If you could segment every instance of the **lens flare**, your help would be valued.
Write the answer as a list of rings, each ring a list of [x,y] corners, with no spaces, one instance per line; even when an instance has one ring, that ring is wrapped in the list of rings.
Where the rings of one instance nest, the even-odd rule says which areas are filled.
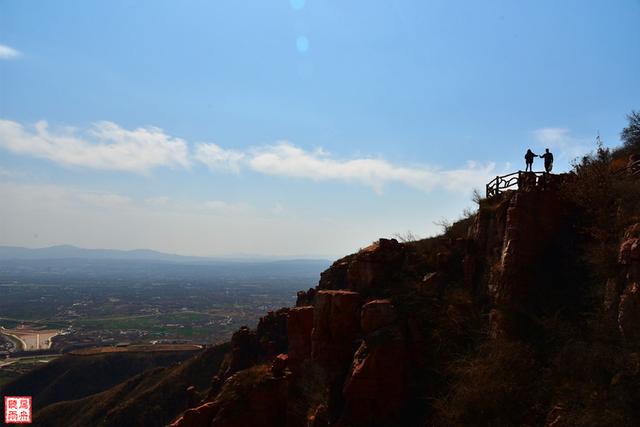
[[[308,51],[309,47],[309,40],[304,36],[298,36],[296,40],[296,46],[299,53],[304,53]]]
[[[289,2],[292,8],[296,10],[301,10],[305,5],[306,4],[306,0],[289,0]]]

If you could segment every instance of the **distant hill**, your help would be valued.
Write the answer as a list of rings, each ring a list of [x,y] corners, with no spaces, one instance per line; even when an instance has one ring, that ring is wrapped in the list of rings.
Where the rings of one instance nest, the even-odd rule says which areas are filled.
[[[106,249],[90,249],[82,248],[71,245],[61,245],[39,248],[29,248],[13,246],[0,246],[0,260],[7,259],[83,259],[87,260],[102,259],[110,259],[159,261],[179,263],[269,263],[298,263],[323,261],[328,263],[327,259],[299,257],[290,259],[275,257],[241,256],[210,257],[188,256],[165,253],[147,249],[124,250]]]
[[[0,389],[0,395],[28,395],[33,397],[34,406],[36,410],[48,405],[61,401],[78,399],[107,389],[138,374],[153,368],[169,366],[194,356],[194,350],[189,351],[143,352],[128,352],[108,353],[84,356],[76,355],[65,355],[10,382]]]
[[[67,259],[71,258],[84,259],[115,259],[138,260],[168,261],[171,262],[205,262],[213,260],[209,258],[185,256],[163,253],[146,249],[139,249],[126,251],[122,250],[100,249],[86,249],[77,247],[70,245],[59,245],[42,248],[29,248],[10,246],[0,246],[0,259]]]
[[[316,277],[330,265],[330,261],[323,259],[286,259],[282,260],[264,259],[239,259],[194,257],[169,254],[143,249],[127,251],[102,249],[85,249],[67,245],[33,249],[20,247],[0,246],[0,280],[19,281],[28,280],[37,282],[44,278],[55,279],[59,278],[70,279],[74,277],[109,279],[115,276],[131,278],[144,278],[193,280],[216,277],[244,277],[267,278],[290,277]]]
[[[209,348],[186,360],[167,366],[146,370],[125,380],[111,381],[113,387],[103,387],[101,392],[94,394],[84,392],[81,398],[71,398],[67,396],[57,399],[35,413],[35,425],[48,426],[126,426],[131,425],[164,426],[189,407],[187,389],[190,385],[195,387],[197,401],[206,396],[212,379],[218,372],[230,347],[228,343]],[[66,382],[71,390],[75,389],[71,376],[64,375],[59,379]],[[115,365],[109,369],[118,370]],[[109,370],[102,375],[108,375]],[[38,401],[34,395],[34,402]]]

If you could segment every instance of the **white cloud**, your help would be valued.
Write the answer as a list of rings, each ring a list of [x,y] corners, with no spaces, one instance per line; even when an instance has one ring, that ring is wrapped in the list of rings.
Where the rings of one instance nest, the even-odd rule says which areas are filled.
[[[566,128],[541,128],[532,132],[536,141],[548,148],[552,151],[557,150],[557,157],[570,160],[583,155],[589,152],[591,147],[587,141],[573,137],[570,130]]]
[[[105,121],[96,123],[85,134],[79,134],[74,128],[65,128],[50,130],[46,121],[37,122],[33,129],[29,129],[16,122],[0,119],[0,146],[13,152],[47,159],[63,165],[105,170],[115,170],[139,173],[147,173],[154,167],[163,166],[189,168],[188,147],[184,140],[167,135],[160,128],[150,127],[127,130],[114,123]]]
[[[491,163],[483,166],[470,162],[463,168],[448,170],[430,167],[410,167],[394,165],[383,159],[365,158],[346,160],[334,159],[324,150],[306,151],[287,142],[280,143],[254,150],[248,163],[252,169],[264,174],[312,179],[317,181],[334,180],[354,181],[370,186],[380,193],[384,184],[388,182],[399,182],[424,191],[429,191],[439,186],[452,191],[468,191],[475,186],[485,183],[488,177],[494,174],[495,164]]]
[[[57,128],[52,130],[45,121],[38,122],[31,129],[11,120],[0,120],[0,146],[15,153],[47,159],[63,165],[102,170],[115,170],[146,174],[156,167],[189,168],[192,161],[200,162],[215,171],[239,173],[243,169],[248,169],[262,174],[319,181],[339,180],[359,183],[370,187],[380,194],[387,183],[399,183],[427,192],[437,188],[455,192],[468,192],[472,188],[483,185],[494,173],[495,163],[481,165],[472,161],[454,170],[425,165],[406,166],[394,164],[382,158],[359,157],[348,159],[340,159],[321,149],[309,151],[285,141],[270,145],[240,151],[229,149],[210,143],[196,143],[193,152],[185,140],[168,135],[162,129],[150,127],[127,130],[114,123],[106,121],[95,123],[85,132],[72,128]],[[562,133],[541,129],[540,138],[556,141],[562,140]]]
[[[17,50],[5,45],[0,44],[0,60],[13,59],[17,58],[17,57],[21,56],[21,53]]]
[[[239,165],[240,161],[244,158],[244,154],[241,152],[233,150],[226,150],[215,144],[211,143],[199,143],[196,147],[195,159],[205,164],[212,170],[224,170],[238,173],[240,168]]]
[[[7,169],[0,166],[0,177],[9,177],[13,176],[13,173]]]

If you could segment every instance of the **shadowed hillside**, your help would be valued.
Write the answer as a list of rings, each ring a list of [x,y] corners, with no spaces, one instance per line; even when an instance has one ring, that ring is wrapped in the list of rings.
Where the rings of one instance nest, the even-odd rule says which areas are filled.
[[[177,361],[170,366],[151,368],[103,392],[76,400],[72,400],[49,405],[35,415],[35,424],[45,426],[93,426],[106,425],[131,426],[136,425],[161,426],[204,396],[198,396],[209,388],[212,378],[217,372],[228,350],[228,345],[224,344],[205,350],[185,361]],[[193,392],[187,392],[188,386],[194,386]]]
[[[33,397],[34,409],[38,409],[59,401],[78,399],[107,389],[133,376],[152,368],[168,366],[180,362],[193,356],[193,351],[168,352],[129,352],[88,355],[65,355],[29,372],[4,386],[0,391],[4,395],[29,395]]]

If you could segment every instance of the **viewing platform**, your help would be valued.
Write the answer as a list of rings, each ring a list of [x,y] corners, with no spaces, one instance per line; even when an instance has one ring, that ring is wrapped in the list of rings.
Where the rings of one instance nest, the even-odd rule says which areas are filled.
[[[557,178],[561,176],[567,176],[572,174],[554,174],[543,171],[518,171],[502,176],[497,176],[486,185],[486,198],[492,198],[508,190],[533,189],[535,188],[543,190],[548,188],[558,182]],[[627,177],[636,177],[640,176],[640,159],[633,155],[626,167],[613,171],[613,175],[620,178]]]
[[[525,187],[533,187],[537,186],[541,188],[545,188],[549,181],[551,174],[544,171],[527,172],[523,171],[519,171],[503,176],[497,176],[486,185],[486,198],[490,198],[498,195],[505,191],[510,190],[521,189]]]

